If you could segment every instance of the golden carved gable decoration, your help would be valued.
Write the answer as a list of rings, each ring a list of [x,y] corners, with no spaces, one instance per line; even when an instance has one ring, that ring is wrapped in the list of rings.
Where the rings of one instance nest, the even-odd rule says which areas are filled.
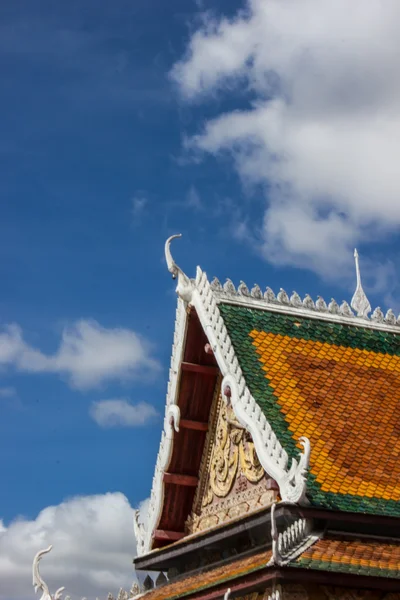
[[[192,512],[187,521],[187,532],[192,533],[210,528],[253,511],[272,504],[276,498],[276,492],[268,486],[268,479],[263,468],[258,459],[251,436],[237,421],[232,407],[224,402],[219,392],[215,397],[210,415],[208,432],[199,477],[199,481]]]
[[[250,483],[258,483],[264,475],[264,470],[259,461],[250,435],[236,420],[231,406],[227,406],[222,400],[220,407],[216,433],[215,444],[211,456],[208,484],[202,502],[202,506],[206,506],[212,502],[214,496],[224,498],[229,494],[238,475],[243,475]]]

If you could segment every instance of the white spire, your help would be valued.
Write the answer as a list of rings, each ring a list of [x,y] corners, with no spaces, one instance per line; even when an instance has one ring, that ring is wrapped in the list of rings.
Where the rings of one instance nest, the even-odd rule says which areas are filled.
[[[357,286],[351,302],[351,307],[357,312],[357,316],[366,318],[371,310],[371,306],[365,293],[362,287],[361,280],[360,270],[359,265],[359,256],[356,248],[354,251],[356,270],[357,282]]]

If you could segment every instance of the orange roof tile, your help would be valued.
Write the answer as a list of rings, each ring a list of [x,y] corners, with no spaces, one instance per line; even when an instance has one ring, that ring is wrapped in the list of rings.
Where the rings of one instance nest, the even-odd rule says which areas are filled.
[[[337,509],[400,516],[400,351],[400,334],[311,319],[230,305],[219,305],[249,389],[265,414],[283,446],[292,457],[298,454],[297,440],[302,436],[309,437],[311,444],[310,470],[307,491],[313,504]]]
[[[164,586],[155,589],[149,592],[144,596],[145,600],[171,600],[185,596],[192,592],[204,590],[210,587],[230,581],[235,578],[258,570],[265,567],[272,554],[267,551],[263,551],[246,558],[239,559],[232,562],[216,568],[210,568],[194,575],[183,577]]]
[[[332,535],[318,541],[293,562],[291,566],[365,575],[383,576],[395,578],[400,578],[400,543],[395,541],[391,542],[381,542],[375,539],[359,538]]]

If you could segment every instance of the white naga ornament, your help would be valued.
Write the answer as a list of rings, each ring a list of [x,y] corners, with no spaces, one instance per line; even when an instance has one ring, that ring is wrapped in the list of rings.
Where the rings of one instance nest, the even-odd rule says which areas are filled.
[[[356,248],[354,254],[356,268],[357,284],[356,290],[353,296],[351,303],[351,307],[357,312],[357,316],[366,318],[371,311],[371,306],[361,284],[361,278],[359,264],[359,256]]]
[[[52,544],[48,548],[38,552],[34,557],[32,571],[33,569],[33,584],[36,594],[39,589],[43,592],[40,600],[61,600],[64,587],[60,587],[53,596],[50,592],[49,588],[42,578],[39,571],[39,563],[43,556],[52,550]],[[141,594],[138,584],[134,582],[130,591],[131,592],[126,592],[121,588],[117,598],[117,600],[131,600]],[[114,596],[109,592],[107,600],[115,600]],[[71,600],[70,596],[65,596],[65,600]],[[82,598],[82,600],[87,600],[86,598]]]
[[[38,552],[34,557],[32,570],[33,574],[33,584],[36,594],[40,590],[43,592],[40,600],[60,600],[64,589],[64,587],[59,588],[55,593],[53,597],[50,593],[49,589],[47,585],[41,577],[39,570],[39,565],[40,561],[45,554],[49,553],[52,549],[52,544],[48,548]]]

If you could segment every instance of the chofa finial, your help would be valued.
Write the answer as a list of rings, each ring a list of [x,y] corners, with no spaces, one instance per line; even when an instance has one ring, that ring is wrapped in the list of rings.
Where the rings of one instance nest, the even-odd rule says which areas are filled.
[[[190,302],[192,296],[193,288],[192,282],[189,279],[175,262],[172,256],[170,249],[171,240],[182,237],[181,234],[176,234],[171,236],[166,240],[165,245],[165,256],[167,264],[168,269],[172,274],[173,279],[178,279],[176,290],[177,293],[181,299],[187,302]]]
[[[371,310],[371,306],[365,293],[362,287],[361,280],[360,270],[359,265],[359,256],[356,248],[354,252],[356,270],[357,282],[357,286],[351,302],[351,307],[357,312],[357,316],[366,318]]]
[[[51,594],[47,585],[42,578],[39,571],[39,565],[40,561],[45,554],[49,553],[52,549],[52,544],[48,548],[38,552],[34,557],[32,570],[33,572],[33,584],[35,591],[41,590],[43,593],[40,600],[61,600],[62,593],[64,589],[64,587],[59,588],[55,593],[53,597]]]
[[[182,234],[174,234],[167,239],[165,243],[165,255],[168,269],[172,274],[174,280],[178,275],[179,273],[179,268],[176,264],[171,254],[170,247],[172,240],[182,237]]]

